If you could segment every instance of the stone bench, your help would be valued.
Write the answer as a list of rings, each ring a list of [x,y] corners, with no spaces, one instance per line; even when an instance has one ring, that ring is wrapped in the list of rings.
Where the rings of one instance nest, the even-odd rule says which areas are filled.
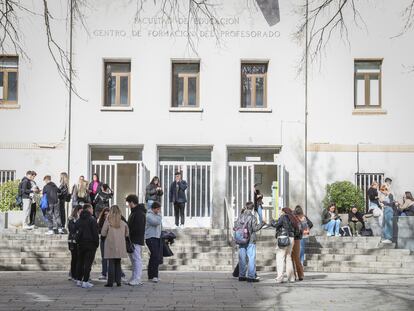
[[[402,249],[408,249],[414,252],[414,216],[400,216],[398,217],[394,217],[394,239],[397,243],[397,248]]]

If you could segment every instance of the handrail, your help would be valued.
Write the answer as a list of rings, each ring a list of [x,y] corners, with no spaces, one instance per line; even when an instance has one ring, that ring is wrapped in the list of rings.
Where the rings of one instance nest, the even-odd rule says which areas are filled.
[[[232,252],[232,269],[234,269],[235,265],[234,259],[235,253],[235,245],[233,239],[233,235],[234,215],[234,210],[228,203],[227,198],[224,198],[224,204],[225,216],[224,214],[225,220],[225,225],[227,240],[228,243],[231,248]]]

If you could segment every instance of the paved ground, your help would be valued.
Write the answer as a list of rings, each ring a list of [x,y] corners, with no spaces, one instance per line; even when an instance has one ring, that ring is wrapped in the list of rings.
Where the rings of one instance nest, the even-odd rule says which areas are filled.
[[[126,285],[119,288],[115,287],[111,289],[103,287],[103,282],[93,281],[97,285],[91,289],[81,289],[76,287],[73,282],[66,280],[66,274],[62,272],[0,272],[0,310],[159,310],[207,310],[211,311],[222,310],[340,310],[414,310],[414,276],[405,276],[341,274],[308,273],[305,281],[293,284],[275,284],[272,274],[261,274],[262,282],[254,284],[237,281],[225,273],[189,272],[161,272],[162,283],[156,284],[146,282],[143,287],[130,287]],[[96,278],[98,274],[92,274]]]

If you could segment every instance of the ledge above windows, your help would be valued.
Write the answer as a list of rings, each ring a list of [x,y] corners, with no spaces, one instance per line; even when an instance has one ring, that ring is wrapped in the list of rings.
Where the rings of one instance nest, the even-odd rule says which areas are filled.
[[[133,111],[133,107],[129,106],[122,107],[120,106],[102,106],[100,110],[103,111],[119,111],[124,112]]]
[[[0,103],[0,109],[20,109],[20,105],[18,104],[4,104]]]
[[[271,113],[272,111],[272,109],[270,108],[261,108],[255,107],[253,108],[239,108],[239,112],[246,113]]]

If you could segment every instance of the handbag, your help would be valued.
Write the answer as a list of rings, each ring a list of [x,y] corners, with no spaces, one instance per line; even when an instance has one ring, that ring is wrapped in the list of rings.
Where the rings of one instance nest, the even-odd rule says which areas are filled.
[[[289,246],[290,244],[290,239],[288,233],[287,234],[286,230],[282,230],[282,232],[280,236],[278,236],[277,240],[277,244],[279,248],[283,248]]]
[[[126,239],[126,249],[127,253],[133,253],[135,249],[135,247],[130,239],[130,237],[128,236],[124,239]]]

